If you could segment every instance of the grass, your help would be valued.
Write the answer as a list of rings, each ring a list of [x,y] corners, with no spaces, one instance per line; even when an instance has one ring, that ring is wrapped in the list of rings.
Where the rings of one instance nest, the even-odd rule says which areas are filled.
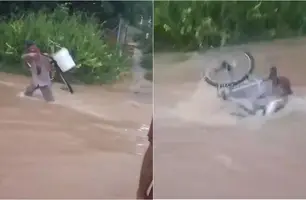
[[[170,1],[156,1],[154,7],[154,32],[155,50],[164,50],[181,51],[205,49],[235,44],[240,44],[252,41],[259,41],[301,36],[306,34],[306,2],[300,1]]]
[[[75,60],[77,67],[72,74],[75,78],[85,83],[108,83],[120,79],[121,76],[129,70],[130,64],[126,56],[121,56],[116,48],[111,46],[102,38],[103,32],[103,25],[98,22],[94,17],[81,12],[76,12],[69,16],[67,7],[59,6],[53,13],[43,10],[36,12],[28,12],[13,16],[9,19],[0,21],[0,60],[10,66],[9,69],[0,68],[2,70],[9,70],[22,73],[21,61],[20,57],[23,52],[25,40],[34,40],[44,52],[53,53],[64,47],[75,52]]]

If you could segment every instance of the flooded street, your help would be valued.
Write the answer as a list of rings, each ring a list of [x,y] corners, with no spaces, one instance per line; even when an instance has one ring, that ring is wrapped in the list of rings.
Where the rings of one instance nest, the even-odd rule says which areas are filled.
[[[60,89],[61,85],[57,83],[53,85],[56,100],[55,104],[48,104],[43,101],[41,95],[37,94],[32,98],[25,97],[20,94],[30,79],[22,76],[0,73],[0,90],[2,94],[0,102],[0,125],[1,129],[0,152],[0,198],[31,199],[62,198],[88,199],[135,198],[143,152],[147,144],[146,134],[152,113],[152,91],[150,83],[147,83],[143,92],[136,94],[130,92],[125,84],[104,87],[96,86],[73,86],[76,93],[72,95],[66,91]]]
[[[306,176],[304,172],[306,165],[306,159],[304,153],[306,149],[306,138],[304,120],[306,116],[306,76],[306,56],[302,53],[306,51],[306,39],[297,39],[295,40],[285,40],[266,43],[223,48],[221,52],[214,50],[204,53],[192,53],[188,54],[178,53],[155,55],[154,64],[154,101],[155,121],[154,138],[155,146],[154,157],[155,171],[154,190],[155,198],[306,198],[305,188]],[[241,119],[236,118],[228,113],[225,108],[227,104],[216,97],[216,89],[205,83],[200,74],[208,67],[218,65],[217,58],[227,55],[232,55],[245,50],[251,52],[255,59],[255,74],[264,77],[268,75],[269,66],[276,65],[280,75],[285,75],[291,79],[293,87],[294,94],[286,108],[272,117]]]

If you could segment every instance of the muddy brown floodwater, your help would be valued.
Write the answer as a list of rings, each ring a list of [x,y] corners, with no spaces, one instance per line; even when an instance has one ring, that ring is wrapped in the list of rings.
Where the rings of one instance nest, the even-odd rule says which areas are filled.
[[[154,75],[155,81],[154,87],[155,131],[154,135],[155,149],[154,153],[155,193],[155,198],[306,198],[306,156],[306,134],[305,130],[306,108],[306,78],[306,39],[284,40],[266,43],[223,48],[221,52],[216,50],[205,53],[175,54],[155,55]],[[295,94],[290,100],[286,108],[272,117],[242,119],[238,119],[228,114],[227,109],[228,105],[216,98],[216,90],[201,80],[201,73],[207,67],[217,64],[217,58],[227,55],[235,55],[242,50],[250,51],[254,55],[256,64],[255,75],[267,75],[268,69],[271,65],[277,66],[280,74],[288,76],[292,81]]]
[[[0,73],[0,110],[1,114],[0,119],[0,198],[29,199],[66,198],[77,199],[81,198],[88,199],[135,198],[140,167],[143,153],[147,144],[146,135],[152,112],[152,90],[149,83],[145,91],[136,95],[126,89],[125,84],[117,85],[108,88],[104,87],[73,86],[76,92],[72,95],[65,91],[61,90],[59,84],[54,85],[56,104],[48,104],[41,100],[40,93],[33,98],[26,98],[19,94],[30,79],[20,76]]]

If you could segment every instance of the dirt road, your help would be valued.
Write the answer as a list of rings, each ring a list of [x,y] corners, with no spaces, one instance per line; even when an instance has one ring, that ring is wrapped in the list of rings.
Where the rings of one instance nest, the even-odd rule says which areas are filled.
[[[146,130],[152,114],[152,110],[150,88],[147,93],[132,94],[120,86],[122,89],[97,87],[74,86],[76,93],[72,95],[65,91],[61,90],[58,84],[54,85],[55,96],[57,100],[55,104],[48,104],[39,100],[40,96],[30,99],[19,95],[28,81],[28,78],[0,73],[0,90],[1,94],[0,107],[1,114],[0,119],[0,198],[13,198],[17,199],[26,198],[30,199],[65,198],[77,199],[82,198],[87,199],[134,198],[136,190],[140,166],[143,152],[146,145]]]
[[[306,92],[305,88],[306,60],[306,39],[297,39],[228,48],[224,48],[221,52],[211,51],[204,54],[192,53],[188,56],[181,54],[155,55],[154,75],[155,81],[154,87],[155,135],[154,139],[156,147],[154,152],[155,174],[155,198],[306,198],[306,176],[305,172],[306,164],[306,159],[304,154],[306,150],[306,136],[304,120],[306,116]],[[292,80],[295,96],[290,99],[289,104],[283,111],[271,118],[255,118],[240,120],[232,116],[224,109],[226,105],[217,98],[215,88],[210,87],[201,80],[201,72],[208,66],[215,65],[217,57],[236,53],[242,50],[250,51],[254,56],[256,61],[255,74],[260,75],[267,74],[268,68],[272,65],[278,66],[280,74],[285,74]]]

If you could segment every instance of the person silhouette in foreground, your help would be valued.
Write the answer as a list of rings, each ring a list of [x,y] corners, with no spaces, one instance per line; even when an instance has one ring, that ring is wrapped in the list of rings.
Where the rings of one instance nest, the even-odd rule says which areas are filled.
[[[149,145],[147,150],[144,156],[140,174],[139,184],[137,192],[137,199],[153,199],[153,119],[152,119],[148,134]],[[150,191],[147,190],[149,190],[150,188]]]
[[[49,102],[53,102],[54,100],[53,94],[51,88],[51,83],[50,72],[52,68],[52,66],[49,61],[49,59],[41,54],[40,50],[33,41],[26,41],[25,46],[25,52],[22,56],[22,58],[25,62],[29,64],[30,69],[32,78],[30,83],[25,90],[24,94],[27,96],[32,96],[35,90],[40,89],[41,92],[45,101]]]

